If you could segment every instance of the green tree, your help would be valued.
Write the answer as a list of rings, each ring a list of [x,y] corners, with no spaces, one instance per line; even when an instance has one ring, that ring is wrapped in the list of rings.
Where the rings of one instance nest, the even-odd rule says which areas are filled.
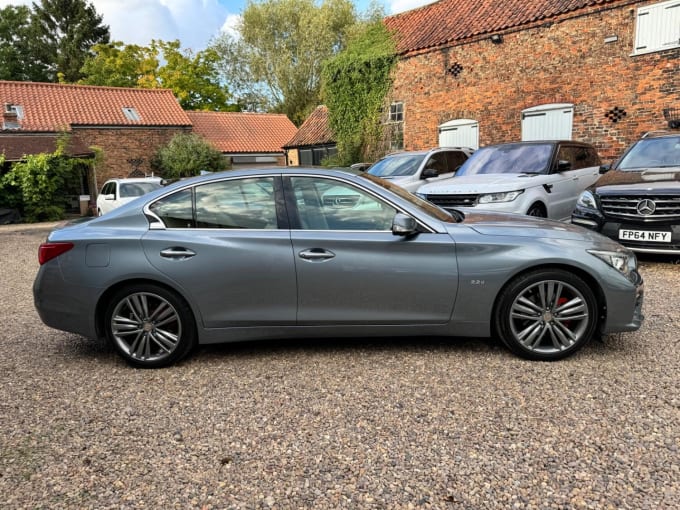
[[[201,171],[218,171],[226,169],[228,165],[223,155],[204,139],[194,133],[188,134],[176,134],[168,144],[159,149],[152,162],[152,166],[161,172],[164,177],[170,179],[199,175]]]
[[[336,164],[346,165],[363,160],[372,160],[381,155],[383,138],[383,108],[392,83],[392,74],[396,61],[396,52],[394,40],[381,21],[373,21],[365,24],[356,32],[345,50],[326,62],[323,69],[323,99],[329,110],[329,121],[335,135],[338,147],[338,151]]]
[[[239,38],[224,34],[212,42],[211,47],[221,56],[221,68],[226,80],[241,103],[247,104],[249,108],[273,111],[284,113],[297,125],[301,124],[314,107],[320,103],[320,75],[323,61],[344,48],[348,35],[358,20],[352,0],[321,0],[320,4],[312,0],[250,0],[244,9],[241,22],[238,28]]]
[[[33,15],[31,19],[35,49],[33,55],[36,61],[47,69],[47,76],[50,81],[76,82],[82,77],[81,69],[91,49],[95,44],[108,43],[110,35],[108,26],[102,24],[102,16],[97,13],[93,5],[85,0],[41,0],[39,4],[33,2]]]
[[[31,10],[25,6],[10,6],[0,9],[0,80],[33,81],[47,81],[47,68],[36,60],[34,43],[33,30],[31,23]]]
[[[185,110],[238,111],[239,107],[228,102],[230,97],[226,86],[221,84],[217,65],[219,56],[212,48],[194,54],[189,50],[181,50],[179,41],[166,42],[154,40],[148,47],[133,45],[126,45],[121,42],[93,46],[93,55],[86,60],[81,70],[85,76],[78,82],[83,84],[148,88],[171,88]]]

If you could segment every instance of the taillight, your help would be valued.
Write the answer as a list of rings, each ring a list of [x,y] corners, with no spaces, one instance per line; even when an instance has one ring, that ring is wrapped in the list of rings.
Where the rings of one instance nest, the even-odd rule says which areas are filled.
[[[74,244],[70,242],[48,242],[40,244],[38,256],[40,265],[44,264],[50,260],[70,250],[74,247]]]

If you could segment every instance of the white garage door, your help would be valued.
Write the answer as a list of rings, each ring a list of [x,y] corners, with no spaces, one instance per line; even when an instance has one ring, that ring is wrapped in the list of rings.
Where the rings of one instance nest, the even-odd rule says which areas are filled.
[[[546,104],[527,109],[522,112],[522,141],[547,140],[572,140],[573,104]]]
[[[447,122],[439,126],[439,147],[469,147],[475,149],[479,148],[479,127],[478,122],[470,119],[455,119]]]

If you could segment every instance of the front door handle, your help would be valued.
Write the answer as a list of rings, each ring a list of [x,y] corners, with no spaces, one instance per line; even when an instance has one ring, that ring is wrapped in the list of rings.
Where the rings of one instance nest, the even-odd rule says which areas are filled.
[[[317,260],[325,260],[330,259],[335,257],[335,254],[331,251],[319,248],[313,248],[299,252],[299,257],[303,259],[312,261]]]
[[[160,253],[161,257],[170,259],[179,260],[184,260],[192,257],[196,255],[194,251],[181,247],[172,247],[164,249]]]

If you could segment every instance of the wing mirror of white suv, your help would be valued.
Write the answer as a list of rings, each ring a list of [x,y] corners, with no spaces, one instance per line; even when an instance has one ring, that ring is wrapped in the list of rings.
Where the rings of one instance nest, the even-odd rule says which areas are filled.
[[[557,170],[558,172],[562,172],[571,170],[572,166],[570,161],[565,160],[559,160],[557,164]]]

